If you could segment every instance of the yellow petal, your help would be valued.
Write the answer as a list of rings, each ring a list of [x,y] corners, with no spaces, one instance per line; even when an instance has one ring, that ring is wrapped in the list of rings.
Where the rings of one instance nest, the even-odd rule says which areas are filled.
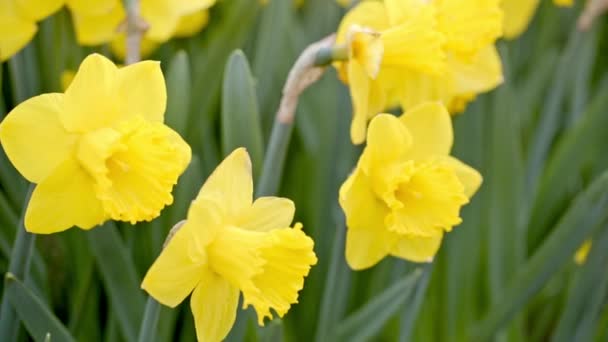
[[[482,181],[482,177],[480,173],[476,170],[457,159],[450,156],[446,158],[446,161],[450,167],[452,167],[456,175],[464,187],[464,192],[467,197],[470,198],[475,194],[481,185]]]
[[[6,61],[24,47],[34,36],[37,31],[37,27],[34,21],[20,16],[17,9],[11,1],[0,1],[0,62]]]
[[[453,91],[455,95],[472,94],[477,94],[489,91],[495,88],[503,82],[502,64],[498,53],[496,49],[492,44],[485,48],[481,49],[477,55],[470,61],[463,60],[454,57],[449,59],[449,63],[454,79],[454,89]]]
[[[87,0],[66,0],[66,3],[70,10],[77,13],[81,15],[92,16],[98,16],[107,14],[112,11],[116,9],[116,7],[123,7],[119,0],[97,0],[93,1]]]
[[[400,120],[395,116],[388,114],[380,114],[373,119],[370,123],[367,138],[367,146],[361,158],[361,166],[369,173],[374,167],[383,167],[390,163],[398,160],[405,154],[412,144],[412,138],[409,132]]]
[[[405,73],[402,78],[397,88],[397,93],[401,105],[404,110],[408,110],[426,102],[435,101],[446,104],[450,102],[455,92],[455,88],[453,76],[451,71],[448,67],[445,74],[439,75],[432,75],[415,72]]]
[[[442,0],[438,2],[438,29],[445,34],[446,38],[445,48],[450,51],[460,54],[466,57],[475,55],[478,51],[484,47],[494,44],[495,40],[502,35],[503,29],[502,25],[503,21],[503,15],[499,4],[500,0]]]
[[[118,110],[126,117],[140,116],[150,121],[157,122],[163,122],[166,105],[166,89],[164,77],[160,67],[160,62],[152,61],[142,61],[119,69],[117,74]]]
[[[194,318],[197,337],[198,341],[222,341],[228,334],[234,323],[236,316],[236,311],[238,306],[239,290],[228,282],[212,272],[205,271],[200,283],[195,289],[192,295],[190,305]]]
[[[368,77],[364,68],[356,61],[352,61],[348,63],[348,76],[350,84],[350,89],[353,106],[353,117],[351,125],[351,139],[354,144],[359,144],[365,141],[368,119],[374,116],[384,110],[385,104],[385,94],[379,87],[378,83]]]
[[[553,3],[558,6],[563,7],[569,7],[573,5],[574,4],[574,0],[553,0]]]
[[[93,180],[83,168],[74,159],[67,159],[60,165],[36,187],[29,202],[25,216],[25,228],[30,232],[40,234],[48,234],[63,231],[73,226],[77,226],[84,229],[89,229],[104,222],[106,218],[102,205],[95,195]]]
[[[141,286],[152,297],[164,305],[174,307],[181,303],[193,290],[200,282],[206,267],[206,255],[203,248],[193,248],[192,243],[196,237],[191,223],[187,221],[173,236],[149,269],[145,276]],[[192,255],[195,253],[199,255]]]
[[[144,20],[149,24],[149,28],[146,34],[147,37],[160,43],[167,41],[176,29],[181,16],[189,13],[187,12],[182,12],[179,4],[173,1],[170,2],[165,0],[147,0],[141,2],[141,13]]]
[[[61,120],[68,131],[80,132],[84,132],[110,125],[118,118],[120,113],[117,110],[116,96],[115,87],[118,71],[116,67],[111,61],[99,54],[92,54],[85,58],[81,65],[72,82],[65,93],[64,102],[64,110],[60,116]]]
[[[433,6],[425,5],[418,10],[406,21],[390,28],[382,32],[381,38],[384,46],[384,54],[382,62],[382,67],[396,67],[409,69],[427,73],[438,74],[443,73],[446,66],[446,58],[443,48],[444,38],[443,34],[436,30],[436,14]]]
[[[361,270],[369,268],[375,265],[388,255],[390,250],[395,242],[395,234],[392,234],[386,230],[381,222],[377,222],[376,226],[365,228],[349,228],[347,232],[345,252],[346,260],[351,269],[356,270]]]
[[[15,0],[16,3],[19,9],[19,13],[23,15],[29,19],[35,21],[39,21],[43,19],[57,11],[62,5],[63,7],[64,0]]]
[[[376,31],[380,31],[388,28],[388,19],[384,5],[380,2],[372,1],[363,1],[350,10],[344,17],[341,22],[337,31],[336,42],[337,44],[341,44],[347,42],[347,36],[353,25],[371,29]]]
[[[285,228],[290,226],[294,216],[295,206],[291,200],[285,198],[275,197],[261,197],[254,201],[253,205],[242,213],[237,219],[234,224],[240,228],[258,231],[270,231],[276,229]]]
[[[428,1],[424,0],[385,0],[384,2],[389,21],[391,26],[396,26],[414,18],[422,11],[426,10],[425,7],[431,7],[434,5],[430,5]]]
[[[202,10],[204,11],[199,11],[183,16],[180,18],[176,29],[173,35],[175,37],[187,37],[192,36],[196,34],[202,30],[207,24],[209,20],[209,10]]]
[[[421,160],[433,156],[449,155],[453,142],[453,134],[451,118],[444,106],[439,103],[434,102],[432,103],[425,103],[410,109],[399,118],[403,122],[413,138],[413,144],[407,155],[412,159]]]
[[[282,318],[294,303],[297,303],[298,293],[303,287],[305,278],[308,274],[311,266],[317,264],[317,259],[313,249],[314,244],[313,240],[302,232],[301,225],[297,224],[295,228],[289,228],[277,229],[267,233],[265,244],[260,250],[260,256],[264,261],[262,272],[255,275],[252,280],[256,290],[243,288],[244,306],[251,305],[255,308],[258,318],[258,324],[263,326],[265,317],[272,317],[271,308]]]
[[[162,209],[173,202],[171,192],[179,177],[190,161],[191,152],[189,147],[180,136],[162,123],[145,121],[141,118],[121,124],[117,129],[118,137],[114,134],[108,139],[95,137],[95,143],[81,144],[79,151],[79,159],[96,178],[96,193],[103,203],[104,208],[113,220],[127,221],[133,223],[144,220],[149,221],[157,217]],[[98,161],[91,160],[90,155],[102,156]],[[86,135],[92,136],[95,132]]]
[[[504,0],[500,2],[504,13],[504,21],[503,25],[505,38],[510,39],[515,38],[524,32],[532,19],[539,4],[539,0]]]
[[[348,228],[346,246],[346,259],[350,267],[356,270],[367,268],[374,265],[387,255],[393,242],[393,235],[389,233],[384,224],[385,217],[388,213],[388,208],[377,198],[372,189],[369,179],[360,170],[356,170],[345,182],[340,189],[339,202],[345,214]]]
[[[209,177],[201,189],[198,196],[199,197],[213,198],[224,207],[224,211],[228,217],[237,217],[252,204],[253,188],[250,158],[245,148],[238,148],[225,158]]]
[[[443,233],[439,232],[438,234],[430,237],[406,236],[400,239],[391,250],[390,255],[414,262],[432,262],[441,244]]]
[[[379,73],[383,55],[383,46],[379,33],[363,28],[357,26],[353,26],[349,34],[349,60],[351,64],[354,59],[364,68],[368,77],[372,79],[375,79]]]
[[[63,94],[44,94],[27,100],[15,107],[0,124],[0,142],[10,161],[25,178],[34,183],[39,183],[52,173],[55,168],[71,156],[76,140],[76,136],[66,132],[59,120],[59,114],[62,110]]]
[[[91,13],[88,11],[72,11],[77,42],[83,45],[98,45],[106,43],[112,40],[117,33],[120,25],[126,18],[126,14],[122,5],[117,4],[111,8],[109,12],[95,13]],[[89,0],[87,4],[91,3]]]
[[[431,236],[436,235],[438,230],[443,229],[449,231],[452,227],[461,223],[460,212],[461,207],[469,201],[464,192],[464,187],[452,168],[439,162],[431,162],[418,164],[408,180],[400,184],[395,192],[400,205],[392,206],[392,210],[385,221],[389,229],[396,233],[406,235]]]

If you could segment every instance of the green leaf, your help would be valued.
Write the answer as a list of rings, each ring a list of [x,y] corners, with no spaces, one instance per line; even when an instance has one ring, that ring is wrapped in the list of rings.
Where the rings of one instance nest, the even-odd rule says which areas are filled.
[[[341,341],[367,341],[374,337],[382,328],[387,321],[404,305],[418,281],[422,273],[422,269],[416,269],[412,273],[405,276],[383,292],[377,296],[356,312],[352,314],[339,324],[336,330],[334,340]]]
[[[7,273],[5,278],[6,288],[6,296],[10,301],[27,330],[30,336],[36,341],[46,341],[49,333],[53,342],[64,342],[75,341],[68,331],[51,311],[45,303],[31,291],[19,280],[11,273]]]
[[[246,57],[241,50],[236,50],[229,58],[225,68],[223,84],[222,99],[222,149],[224,157],[239,147],[246,147],[251,157],[254,176],[258,175],[263,161],[263,141],[253,77]]]
[[[582,193],[577,198],[573,204],[564,215],[558,224],[533,256],[524,266],[519,269],[507,290],[503,292],[500,300],[485,317],[478,327],[474,334],[474,340],[484,341],[489,339],[497,332],[518,312],[523,309],[529,299],[540,290],[547,281],[565,264],[571,259],[576,250],[586,238],[590,236],[599,223],[608,216],[607,206],[608,202],[608,172],[605,172]]]
[[[574,286],[570,289],[567,301],[554,334],[553,341],[557,342],[580,341],[589,341],[593,335],[593,325],[597,320],[601,311],[604,300],[608,294],[608,272],[606,272],[606,265],[608,265],[608,229],[604,223],[604,232],[598,238],[593,240],[592,246],[585,263],[579,271],[575,280]]]
[[[407,302],[400,321],[399,342],[405,342],[410,341],[414,327],[414,325],[425,297],[431,276],[433,264],[425,266],[421,278],[417,283],[413,295]]]
[[[184,137],[185,135],[188,123],[190,103],[190,93],[191,85],[190,70],[188,54],[184,51],[178,51],[170,62],[166,75],[167,95],[167,110],[165,116],[166,123]]]
[[[140,290],[140,283],[130,254],[113,222],[109,221],[103,225],[85,233],[101,275],[102,280],[110,301],[110,306],[115,313],[122,336],[128,341],[135,341],[143,314],[144,300],[143,294]]]

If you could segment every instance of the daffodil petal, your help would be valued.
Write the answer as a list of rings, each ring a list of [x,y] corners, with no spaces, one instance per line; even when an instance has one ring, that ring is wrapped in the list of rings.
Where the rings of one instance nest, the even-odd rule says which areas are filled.
[[[449,155],[453,142],[453,132],[451,118],[445,107],[441,103],[425,103],[410,109],[399,118],[406,126],[413,138],[412,148],[409,150],[408,155],[411,159],[418,160],[426,158],[435,155],[440,156]]]
[[[52,173],[54,169],[71,155],[76,140],[76,136],[65,131],[59,119],[63,104],[63,94],[54,93],[37,96],[27,100],[14,108],[0,124],[0,141],[2,146],[11,162],[24,177],[33,183],[39,183]]]
[[[539,4],[539,0],[509,0],[507,1],[501,1],[501,6],[504,12],[504,21],[503,26],[505,38],[510,39],[515,38],[524,32],[532,19]]]
[[[351,139],[354,144],[360,144],[364,142],[367,128],[367,119],[370,114],[370,110],[369,106],[370,100],[369,94],[371,81],[366,74],[364,68],[356,61],[349,62],[347,67],[348,71],[348,77],[350,84],[350,89],[353,106],[353,116],[351,126]]]
[[[92,54],[87,56],[80,66],[72,82],[65,93],[64,102],[64,111],[62,111],[60,116],[61,120],[68,131],[81,132],[85,132],[110,125],[115,121],[118,114],[115,87],[117,75],[117,68],[111,61],[99,54]]]
[[[108,13],[112,11],[117,7],[123,7],[119,0],[98,0],[94,1],[86,0],[66,0],[66,3],[70,10],[79,14],[90,16],[100,16]]]
[[[181,303],[193,290],[200,282],[203,276],[206,265],[200,262],[205,260],[206,254],[193,258],[192,252],[191,243],[195,238],[193,228],[187,220],[172,237],[147,272],[141,285],[142,288],[158,301],[164,305],[174,307]],[[200,249],[197,251],[204,251]]]
[[[40,234],[48,234],[63,231],[73,226],[77,226],[83,229],[89,229],[104,222],[106,218],[102,205],[95,195],[93,179],[88,174],[79,164],[76,160],[69,158],[61,164],[47,177],[37,185],[32,195],[25,214],[25,228],[30,232]]]
[[[141,116],[150,121],[159,122],[163,122],[166,105],[166,90],[165,81],[160,66],[160,62],[152,61],[143,61],[122,68],[118,70],[117,81],[118,102],[120,105],[119,111],[126,116]]]
[[[286,198],[274,197],[261,197],[254,201],[253,205],[241,215],[240,215],[235,223],[239,227],[245,229],[259,231],[269,231],[289,227],[293,219],[295,211],[295,207],[294,202]]]
[[[402,238],[396,243],[395,243],[390,252],[391,255],[411,261],[416,262],[432,262],[435,255],[440,247],[443,235],[439,230],[437,235],[428,237],[408,236]]]
[[[245,148],[238,148],[222,161],[215,170],[209,177],[201,189],[198,196],[208,198],[213,198],[224,206],[224,211],[227,216],[236,217],[252,204],[253,190],[251,163],[249,156]]]
[[[194,318],[197,337],[198,341],[221,341],[227,336],[235,321],[239,295],[239,289],[233,286],[227,281],[210,271],[204,272],[199,285],[195,289],[192,295],[190,304]]]
[[[455,174],[458,178],[464,187],[464,192],[467,197],[470,198],[477,192],[482,183],[482,177],[480,173],[476,170],[457,159],[450,156],[446,158],[449,166],[454,170]]]
[[[178,24],[173,35],[175,37],[187,37],[192,36],[196,34],[202,30],[208,23],[209,19],[209,10],[204,10],[202,11],[197,11],[192,14],[182,16],[179,20]]]
[[[126,13],[121,5],[115,5],[110,11],[97,14],[92,14],[87,11],[83,12],[79,11],[73,11],[72,14],[74,21],[74,26],[77,40],[80,44],[89,46],[94,45],[98,45],[106,43],[112,40],[117,33],[120,25],[126,17]],[[87,1],[87,4],[96,2]]]
[[[19,9],[19,12],[27,17],[32,20],[37,21],[41,20],[57,11],[63,4],[65,0],[15,0],[16,3]]]
[[[389,253],[394,237],[384,226],[384,221],[389,210],[376,197],[366,176],[357,169],[340,188],[340,204],[345,213],[347,224],[346,259],[351,268],[358,270],[373,266]]]
[[[412,142],[412,138],[409,132],[398,118],[389,114],[380,114],[373,119],[370,123],[367,138],[367,146],[361,158],[363,169],[370,170],[375,166],[384,166],[401,158],[411,146]]]
[[[342,20],[338,29],[336,39],[336,43],[339,44],[346,42],[348,33],[354,24],[355,25],[379,31],[388,28],[389,23],[385,7],[381,2],[371,1],[363,1],[350,10],[347,13]]]
[[[0,1],[0,62],[7,60],[28,44],[37,31],[37,26],[35,22],[22,17],[18,14],[18,10],[11,1]]]
[[[457,95],[482,93],[493,89],[502,83],[504,79],[502,69],[502,64],[497,50],[495,46],[491,45],[480,50],[472,61],[467,61],[454,57],[449,59],[450,68],[452,71],[454,79],[454,93]]]

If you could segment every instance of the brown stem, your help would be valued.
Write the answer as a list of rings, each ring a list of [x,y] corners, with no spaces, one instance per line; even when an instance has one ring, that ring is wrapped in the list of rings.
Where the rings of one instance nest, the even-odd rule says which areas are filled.
[[[143,35],[148,27],[147,23],[141,18],[140,1],[138,0],[128,0],[126,3],[127,18],[126,19],[126,51],[125,64],[127,65],[135,63],[141,60],[141,53],[140,48]]]

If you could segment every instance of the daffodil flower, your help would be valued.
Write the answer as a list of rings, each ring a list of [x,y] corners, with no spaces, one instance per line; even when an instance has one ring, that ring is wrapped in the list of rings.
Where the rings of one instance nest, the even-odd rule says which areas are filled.
[[[390,92],[403,76],[410,72],[418,72],[434,74],[441,74],[445,67],[445,54],[442,49],[444,37],[437,29],[435,8],[419,0],[405,0],[380,2],[368,1],[360,3],[345,16],[339,27],[336,40],[336,44],[346,44],[349,52],[348,61],[337,64],[341,78],[349,85],[353,104],[353,119],[351,127],[351,136],[353,143],[358,144],[365,140],[365,134],[368,120],[394,103]]]
[[[540,2],[539,0],[502,0],[501,5],[504,12],[504,37],[508,39],[513,39],[519,37],[528,27],[537,9]],[[555,5],[564,7],[573,5],[574,0],[552,0]]]
[[[58,232],[74,226],[89,229],[109,219],[134,222],[156,218],[164,206],[172,203],[171,189],[190,161],[191,150],[178,134],[163,124],[166,101],[165,82],[158,62],[144,61],[120,69],[102,55],[92,54],[85,59],[65,93],[45,94],[31,98],[14,108],[0,124],[0,141],[8,157],[20,173],[29,181],[37,184],[25,213],[25,228],[31,232],[44,234]]]
[[[415,107],[398,118],[388,114],[381,114],[372,119],[367,135],[367,145],[354,171],[340,188],[339,200],[347,221],[346,259],[351,268],[358,270],[373,266],[386,256],[390,255],[416,262],[431,262],[440,245],[443,235],[461,222],[459,214],[461,207],[466,204],[481,184],[481,177],[478,172],[449,155],[452,146],[453,136],[450,115],[440,103],[427,103]]]
[[[271,308],[282,318],[293,303],[297,303],[298,291],[302,289],[305,277],[317,260],[313,248],[313,240],[304,234],[299,223],[290,228],[295,209],[293,202],[287,199],[274,197],[262,197],[252,202],[253,189],[250,158],[245,149],[239,148],[227,157],[206,181],[190,208],[185,222],[171,238],[144,278],[142,288],[162,304],[172,307],[178,306],[191,292],[190,306],[194,317],[198,341],[220,341],[228,334],[235,320],[239,294],[243,294],[244,308],[251,304],[257,312],[259,325],[264,325],[264,317],[272,317]]]
[[[63,4],[64,0],[2,0],[0,3],[0,62],[5,61],[22,49],[34,36],[37,31],[37,22],[57,11]]]

